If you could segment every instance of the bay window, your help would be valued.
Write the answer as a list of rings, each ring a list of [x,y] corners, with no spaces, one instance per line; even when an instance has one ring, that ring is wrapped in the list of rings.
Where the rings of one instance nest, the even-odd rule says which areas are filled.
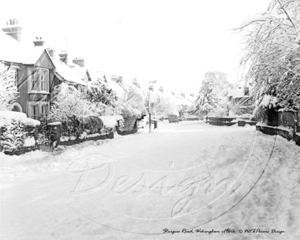
[[[49,102],[28,102],[28,116],[29,118],[38,119],[41,117],[46,117],[49,113]]]
[[[36,70],[35,68],[31,74],[31,76],[29,84],[29,92],[49,92],[49,70],[47,69],[41,68],[37,68]]]

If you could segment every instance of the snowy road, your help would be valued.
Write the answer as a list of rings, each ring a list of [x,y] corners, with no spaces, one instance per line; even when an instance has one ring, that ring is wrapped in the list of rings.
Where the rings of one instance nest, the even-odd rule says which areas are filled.
[[[300,160],[300,148],[280,137],[264,135],[255,131],[255,127],[225,127],[211,126],[201,122],[181,122],[177,124],[159,123],[159,128],[150,134],[144,133],[121,137],[111,140],[86,143],[66,148],[60,155],[38,152],[12,157],[1,155],[0,168],[1,177],[0,239],[123,239],[300,239]],[[256,229],[255,233],[247,233],[247,229]],[[224,229],[232,229],[231,233],[224,233]],[[204,232],[211,230],[215,233]]]

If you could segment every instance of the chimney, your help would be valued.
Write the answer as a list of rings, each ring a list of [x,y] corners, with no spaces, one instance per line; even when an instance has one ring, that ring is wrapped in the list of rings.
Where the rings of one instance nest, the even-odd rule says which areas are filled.
[[[42,38],[43,37],[36,37],[33,41],[35,47],[37,47],[44,46],[45,42]]]
[[[85,59],[80,57],[75,58],[73,59],[73,63],[79,65],[80,67],[84,67]]]
[[[56,55],[58,55],[55,49],[50,47],[46,49],[50,56],[51,57],[55,59],[58,59],[59,56]]]
[[[59,54],[60,61],[61,61],[67,64],[68,62],[68,54],[66,50],[62,50]]]
[[[6,25],[3,29],[2,27],[3,32],[4,32],[8,35],[12,37],[16,40],[20,42],[21,42],[21,33],[22,27],[19,26],[19,24],[18,20],[14,19],[10,19],[10,20],[6,22]]]

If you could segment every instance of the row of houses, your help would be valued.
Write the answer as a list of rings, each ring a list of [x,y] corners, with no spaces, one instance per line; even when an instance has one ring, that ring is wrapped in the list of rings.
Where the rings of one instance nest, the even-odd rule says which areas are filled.
[[[15,83],[19,91],[19,98],[13,104],[13,111],[26,113],[28,117],[36,119],[49,113],[51,100],[53,96],[54,88],[63,82],[67,82],[75,86],[79,89],[87,85],[92,80],[89,72],[85,65],[85,58],[79,58],[69,59],[68,52],[66,51],[57,52],[55,48],[45,47],[45,40],[41,37],[37,37],[33,39],[31,46],[24,45],[21,41],[22,28],[16,19],[10,19],[0,31],[0,61],[10,68],[9,70],[15,80]]]

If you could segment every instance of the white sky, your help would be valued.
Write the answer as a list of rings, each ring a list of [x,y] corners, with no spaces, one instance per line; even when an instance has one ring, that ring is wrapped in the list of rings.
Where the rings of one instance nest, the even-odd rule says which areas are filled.
[[[46,41],[48,45],[56,44],[57,48],[66,48],[67,42],[70,55],[78,57],[86,57],[86,66],[104,72],[108,77],[112,74],[120,75],[130,81],[134,76],[143,84],[153,79],[157,80],[157,85],[162,85],[175,91],[198,92],[202,80],[205,72],[217,70],[229,73],[229,80],[236,81],[238,77],[237,72],[242,45],[240,44],[241,36],[232,33],[230,29],[237,27],[246,19],[265,9],[269,0],[145,0],[121,0],[69,1],[63,0],[57,1],[25,0],[11,1],[1,1],[0,17],[1,25],[9,18],[17,18],[23,27],[22,36],[22,42],[30,42],[35,36],[42,36]],[[68,41],[62,39],[67,37]]]

